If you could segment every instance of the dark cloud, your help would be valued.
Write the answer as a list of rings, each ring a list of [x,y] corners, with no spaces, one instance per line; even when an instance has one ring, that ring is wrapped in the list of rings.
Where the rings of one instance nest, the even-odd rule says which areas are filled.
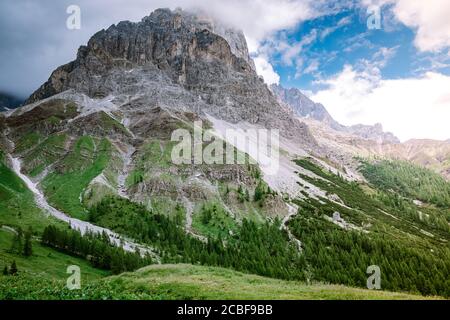
[[[127,1],[80,1],[76,2],[63,0],[21,0],[3,0],[0,4],[0,91],[8,92],[25,98],[41,85],[55,68],[74,59],[79,46],[86,43],[92,34],[99,30],[119,21],[126,20],[138,21],[144,16],[149,14],[156,6],[161,5],[163,1],[144,1],[135,2],[135,5],[127,5]],[[69,30],[66,26],[66,21],[69,16],[66,12],[67,7],[72,4],[78,4],[81,9],[81,30]]]

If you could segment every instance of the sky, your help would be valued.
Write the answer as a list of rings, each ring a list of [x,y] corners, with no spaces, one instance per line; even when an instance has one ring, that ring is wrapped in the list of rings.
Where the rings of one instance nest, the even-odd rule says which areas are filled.
[[[346,125],[381,123],[385,130],[393,132],[403,141],[414,138],[450,139],[450,14],[450,0],[245,0],[77,0],[2,0],[0,7],[0,91],[26,98],[45,81],[56,67],[75,59],[77,48],[84,43],[97,31],[122,20],[139,21],[157,8],[164,7],[202,10],[224,23],[243,30],[258,71],[267,84],[278,83],[286,87],[298,87],[314,101],[322,103],[336,120]],[[65,23],[70,15],[66,10],[71,4],[80,7],[80,29],[70,30]]]

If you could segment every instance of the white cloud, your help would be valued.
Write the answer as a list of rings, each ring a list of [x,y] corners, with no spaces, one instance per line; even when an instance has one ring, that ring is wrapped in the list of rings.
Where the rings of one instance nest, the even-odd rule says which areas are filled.
[[[277,44],[277,48],[281,55],[283,63],[288,66],[292,66],[296,61],[304,47],[308,46],[317,40],[317,30],[313,29],[299,41],[292,44],[287,44],[284,40]]]
[[[264,78],[264,81],[269,85],[274,83],[279,84],[280,78],[280,77],[274,70],[272,66],[265,57],[261,55],[254,58],[254,60],[256,68],[257,73]]]
[[[316,72],[319,68],[319,63],[318,59],[312,59],[309,63],[307,67],[304,69],[303,73],[306,74],[310,74]]]
[[[420,51],[438,51],[450,47],[450,1],[446,0],[362,0],[362,4],[365,6],[378,5],[376,6],[392,5],[390,8],[397,19],[405,25],[416,31],[415,44]]]
[[[369,124],[382,123],[385,130],[393,132],[402,140],[414,138],[428,138],[444,140],[450,138],[450,77],[439,73],[429,72],[417,78],[384,80],[366,71],[357,71],[351,66],[346,65],[342,72],[331,78],[321,81],[329,87],[313,95],[312,99],[325,105],[331,114],[340,122],[347,125],[359,123]]]
[[[230,0],[226,1],[220,0],[212,0],[208,1],[198,0],[171,0],[170,2],[183,2],[187,7],[199,8],[207,12],[214,17],[230,25],[243,30],[249,43],[250,51],[255,52],[260,42],[275,32],[280,30],[292,28],[300,22],[313,18],[319,15],[318,10],[315,6],[313,0]]]
[[[394,8],[393,9],[397,18],[407,26],[417,29],[417,34],[415,40],[415,44],[421,51],[437,51],[446,47],[450,46],[450,1],[446,0],[429,0],[425,1],[421,0],[397,0]]]
[[[320,39],[323,40],[328,36],[340,28],[349,24],[353,21],[352,20],[350,16],[347,16],[340,19],[335,26],[330,27],[323,29],[320,33]]]

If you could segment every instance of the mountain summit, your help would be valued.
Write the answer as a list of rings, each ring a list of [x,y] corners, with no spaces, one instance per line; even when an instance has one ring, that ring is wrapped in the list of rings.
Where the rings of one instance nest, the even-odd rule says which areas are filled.
[[[27,102],[32,103],[70,89],[96,99],[109,97],[116,106],[127,103],[135,110],[138,105],[149,107],[155,106],[210,115],[235,123],[241,121],[252,123],[258,123],[267,128],[289,127],[294,130],[284,130],[281,134],[300,140],[306,145],[314,145],[314,141],[306,126],[296,119],[288,109],[282,107],[261,79],[256,73],[254,64],[249,55],[243,32],[223,26],[204,17],[180,10],[158,9],[138,23],[121,22],[97,33],[90,39],[87,45],[79,48],[76,60],[60,67],[54,71],[48,81],[29,97]]]
[[[213,165],[205,163],[179,166],[170,161],[175,143],[170,138],[176,129],[194,130],[194,121],[201,120],[220,135],[228,129],[278,129],[283,143],[298,154],[321,153],[321,149],[305,124],[286,106],[280,103],[256,72],[242,32],[212,21],[205,16],[179,10],[158,9],[137,23],[123,21],[93,35],[86,45],[80,47],[75,60],[57,68],[46,82],[28,98],[27,104],[6,116],[0,115],[0,141],[14,161],[17,172],[26,179],[33,178],[31,186],[45,211],[52,205],[60,218],[65,215],[85,219],[89,208],[108,196],[117,196],[141,203],[155,210],[171,212],[177,207],[186,212],[186,230],[192,233],[192,216],[200,204],[208,205],[212,202],[234,217],[244,216],[241,201],[268,187],[281,193],[271,193],[263,200],[268,203],[261,209],[252,203],[255,212],[285,217],[289,209],[282,199],[281,192],[288,191],[296,192],[297,180],[293,163],[287,158],[283,160],[290,169],[283,175],[276,175],[269,181],[257,165]],[[233,193],[222,194],[225,186],[240,190],[238,197]],[[223,138],[223,143],[235,147],[234,143]],[[49,205],[41,199],[51,199]],[[72,187],[59,188],[67,183]]]

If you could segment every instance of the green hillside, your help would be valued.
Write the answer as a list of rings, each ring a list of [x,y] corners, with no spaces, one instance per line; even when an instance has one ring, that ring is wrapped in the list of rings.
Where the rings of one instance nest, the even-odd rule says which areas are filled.
[[[54,299],[146,299],[150,300],[173,299],[192,299],[196,300],[213,299],[275,299],[279,300],[298,299],[424,299],[420,296],[405,294],[354,288],[338,285],[316,284],[309,285],[299,282],[278,280],[238,272],[222,268],[179,264],[175,265],[155,265],[143,268],[135,272],[109,277],[84,285],[81,290],[70,291],[65,289],[62,281],[45,282],[35,278],[28,278],[24,276],[12,277],[0,277],[0,299],[11,298],[17,298],[33,299],[37,298]]]

